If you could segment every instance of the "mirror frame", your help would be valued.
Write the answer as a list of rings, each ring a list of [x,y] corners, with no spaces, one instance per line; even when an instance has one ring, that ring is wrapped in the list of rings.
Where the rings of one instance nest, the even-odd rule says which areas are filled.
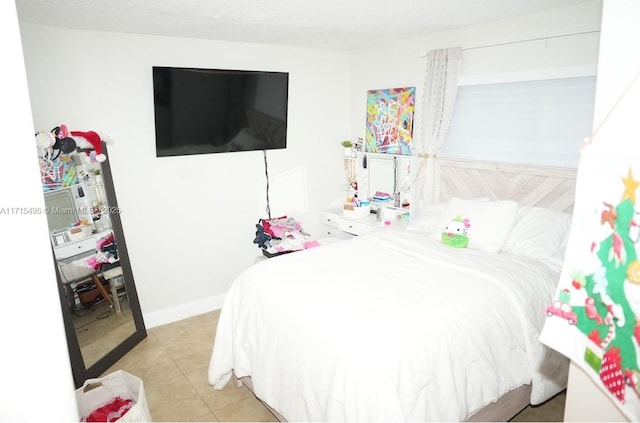
[[[123,273],[124,284],[129,301],[136,329],[134,333],[88,368],[85,364],[72,320],[71,314],[52,245],[52,255],[58,287],[73,377],[76,388],[81,387],[87,379],[99,377],[115,363],[144,339],[148,336],[144,323],[127,249],[121,219],[119,213],[110,213],[112,228],[118,250],[119,260]],[[119,210],[115,192],[106,144],[102,140],[102,151],[108,159],[101,163],[106,197],[110,210]]]

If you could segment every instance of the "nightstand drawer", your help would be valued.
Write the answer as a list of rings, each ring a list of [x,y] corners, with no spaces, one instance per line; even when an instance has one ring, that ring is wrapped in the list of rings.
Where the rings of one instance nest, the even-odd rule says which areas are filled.
[[[337,215],[333,213],[325,213],[324,216],[324,224],[331,227],[336,228],[338,228],[339,224],[338,221],[343,219]]]
[[[376,229],[375,221],[366,218],[360,219],[356,219],[345,217],[335,213],[326,212],[324,225],[325,224],[327,228],[334,228],[335,231],[348,233],[354,235],[359,235],[370,232]]]
[[[373,231],[374,227],[369,224],[365,223],[358,222],[345,219],[339,219],[337,229],[355,235],[361,235]]]
[[[54,253],[57,259],[59,260],[63,259],[77,255],[96,249],[96,240],[94,236],[91,236],[82,240],[59,246],[54,248]]]
[[[343,231],[339,229],[335,226],[323,225],[322,230],[323,228],[323,236],[328,239],[333,239],[342,240],[352,238],[357,235]]]

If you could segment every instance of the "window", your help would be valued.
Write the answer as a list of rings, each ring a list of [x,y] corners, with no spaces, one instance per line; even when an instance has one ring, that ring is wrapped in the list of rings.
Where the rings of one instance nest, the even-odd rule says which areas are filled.
[[[582,76],[578,77],[459,86],[455,106],[446,140],[438,155],[443,157],[576,168],[578,164],[580,143],[592,132],[596,76]]]

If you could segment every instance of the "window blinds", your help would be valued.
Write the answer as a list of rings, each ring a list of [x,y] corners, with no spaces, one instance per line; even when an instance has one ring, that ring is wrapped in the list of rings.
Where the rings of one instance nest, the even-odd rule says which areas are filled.
[[[580,144],[592,131],[596,76],[582,76],[569,78],[459,86],[453,114],[446,140],[438,155],[442,157],[577,168]]]

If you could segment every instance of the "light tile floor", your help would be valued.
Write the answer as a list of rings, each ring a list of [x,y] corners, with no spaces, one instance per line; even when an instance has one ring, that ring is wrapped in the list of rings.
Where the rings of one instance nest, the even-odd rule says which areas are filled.
[[[272,422],[278,420],[245,386],[238,388],[231,382],[222,391],[215,390],[207,383],[207,371],[218,319],[219,311],[214,311],[165,325],[149,329],[147,338],[109,369],[105,374],[120,369],[142,378],[152,418],[157,422],[165,421],[178,422],[194,421],[203,422],[229,421],[258,422]],[[535,407],[528,407],[515,417],[513,421],[562,421],[564,409],[564,392],[542,405]]]
[[[230,384],[222,390],[214,390],[207,382],[208,365],[213,345],[219,310],[169,324],[149,329],[146,338],[104,374],[120,369],[139,377],[143,380],[148,403],[153,420],[157,422],[166,421],[176,422],[197,421],[206,422],[229,421],[250,421],[271,422],[277,420],[259,400],[245,387],[237,388],[234,384]]]

